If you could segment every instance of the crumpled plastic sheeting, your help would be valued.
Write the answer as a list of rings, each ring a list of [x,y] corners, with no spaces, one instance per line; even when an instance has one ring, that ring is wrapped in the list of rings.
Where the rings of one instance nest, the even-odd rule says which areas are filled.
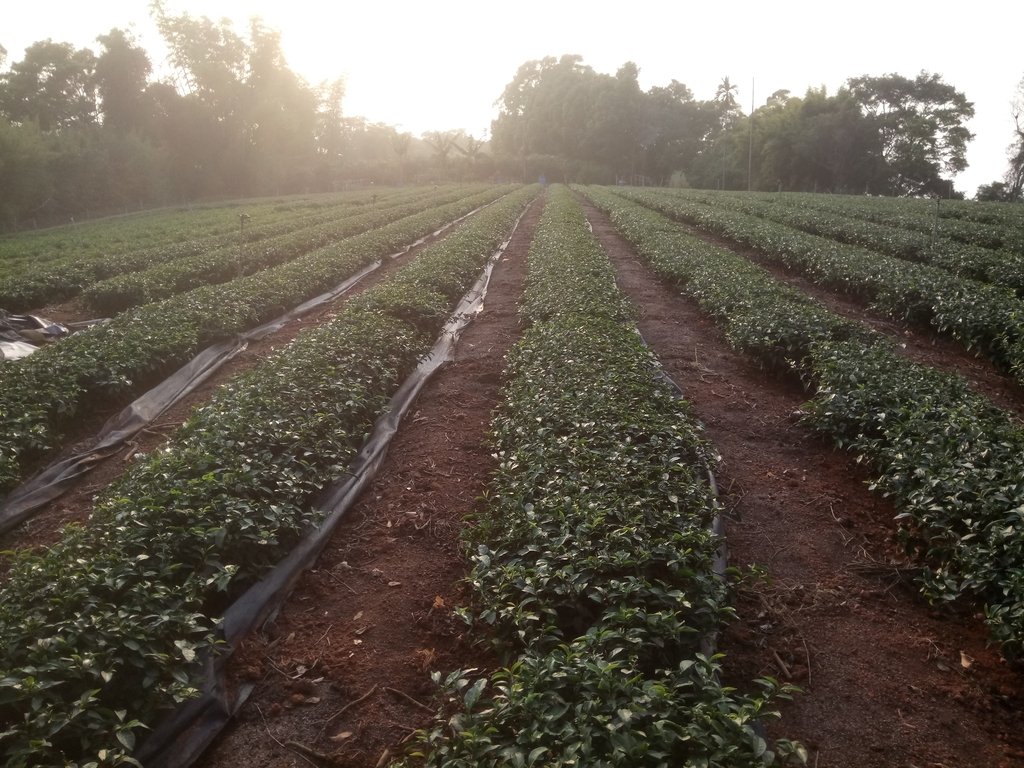
[[[0,309],[0,361],[18,359],[28,356],[37,350],[40,345],[56,340],[69,334],[69,329],[64,325],[32,315],[12,315]]]
[[[249,343],[263,338],[279,330],[293,320],[343,295],[385,262],[381,259],[368,266],[329,291],[307,301],[275,319],[226,341],[208,347],[157,386],[146,392],[105,423],[90,447],[51,464],[35,476],[12,491],[0,503],[0,536],[31,517],[38,510],[67,491],[78,478],[92,469],[95,465],[118,452],[126,442],[170,407],[193,391],[224,364],[245,350]],[[386,258],[395,259],[459,223],[487,206],[481,206],[418,239]]]
[[[341,520],[376,474],[385,457],[389,443],[423,387],[436,371],[454,358],[454,352],[460,333],[481,310],[493,267],[506,249],[512,234],[492,255],[476,282],[460,301],[430,352],[402,385],[390,401],[387,413],[376,422],[373,430],[347,471],[346,478],[325,489],[314,506],[327,513],[321,525],[307,534],[292,551],[263,579],[238,598],[225,612],[222,623],[225,644],[219,654],[205,659],[207,680],[200,698],[187,703],[171,718],[157,726],[138,750],[136,757],[148,768],[186,768],[196,761],[247,699],[254,686],[247,685],[232,693],[225,684],[224,673],[231,655],[243,638],[256,627],[272,619],[288,597],[302,573],[314,563]],[[525,210],[511,232],[517,229]]]
[[[14,360],[26,357],[38,350],[38,347],[23,341],[17,340],[0,341],[0,360]]]

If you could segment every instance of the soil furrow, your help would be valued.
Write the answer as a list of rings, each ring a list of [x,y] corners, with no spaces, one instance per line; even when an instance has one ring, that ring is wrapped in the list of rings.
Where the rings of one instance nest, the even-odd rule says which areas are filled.
[[[692,235],[739,254],[765,268],[776,280],[790,285],[818,301],[834,313],[866,325],[896,341],[902,353],[913,361],[963,376],[974,390],[987,397],[997,406],[1024,420],[1024,389],[1009,376],[1000,371],[991,361],[964,348],[959,342],[926,326],[909,324],[888,318],[867,308],[863,302],[815,283],[758,251],[677,221],[678,226]]]
[[[18,549],[49,545],[58,539],[64,525],[73,522],[84,522],[91,512],[94,496],[123,474],[137,455],[147,454],[160,447],[167,439],[190,415],[195,408],[206,402],[219,387],[234,377],[254,367],[305,329],[326,323],[352,298],[387,278],[404,265],[415,259],[423,249],[439,238],[433,236],[395,259],[386,259],[377,270],[367,276],[346,294],[291,322],[278,331],[250,344],[243,352],[227,362],[194,391],[166,411],[152,424],[127,443],[122,452],[101,462],[90,472],[82,476],[66,494],[39,510],[38,514],[2,538],[3,549]],[[66,450],[42,463],[40,467],[90,446],[95,442],[93,437],[114,411],[93,414],[69,441]],[[4,562],[0,556],[0,569]]]
[[[471,599],[463,582],[469,568],[458,540],[467,515],[471,514],[494,466],[487,437],[492,412],[499,402],[505,354],[519,337],[518,302],[525,278],[527,252],[542,206],[536,203],[527,213],[493,274],[482,314],[462,334],[455,362],[438,372],[424,390],[409,418],[396,435],[378,476],[341,526],[315,567],[304,576],[272,627],[247,641],[230,667],[236,683],[253,682],[257,687],[230,729],[199,763],[207,768],[306,765],[311,755],[316,764],[376,767],[383,754],[398,755],[413,729],[428,726],[439,705],[437,687],[430,681],[430,671],[493,666],[491,654],[451,611]]]
[[[724,667],[733,684],[742,687],[755,677],[768,675],[800,685],[805,691],[783,706],[781,723],[768,725],[770,734],[800,739],[810,750],[809,765],[845,768],[959,765],[1024,766],[1024,741],[1016,721],[1024,698],[1021,679],[988,644],[979,617],[932,610],[913,589],[895,541],[892,505],[867,491],[865,469],[799,424],[798,412],[807,396],[796,382],[768,374],[729,347],[722,333],[694,302],[659,282],[603,215],[587,204],[587,214],[615,265],[620,286],[640,309],[640,329],[671,377],[677,381],[722,457],[717,473],[726,512],[731,566],[764,566],[768,576],[738,589],[737,605],[741,618],[723,636]]]

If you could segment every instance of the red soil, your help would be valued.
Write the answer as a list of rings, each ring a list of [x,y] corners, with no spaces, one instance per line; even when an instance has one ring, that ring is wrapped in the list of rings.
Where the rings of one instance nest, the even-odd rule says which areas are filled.
[[[805,691],[780,705],[781,721],[769,723],[769,734],[801,740],[809,749],[811,766],[843,768],[1024,766],[1024,737],[1018,725],[1024,698],[1022,675],[988,646],[979,616],[932,610],[911,586],[913,568],[899,557],[891,504],[867,491],[865,469],[799,424],[799,409],[808,397],[796,382],[767,373],[730,349],[722,333],[696,305],[656,279],[601,214],[587,205],[588,215],[615,265],[620,285],[639,307],[641,331],[669,374],[681,387],[722,458],[716,473],[726,513],[731,566],[764,568],[768,576],[737,588],[738,620],[719,641],[729,682],[747,690],[757,676],[769,675],[798,685]],[[494,274],[483,312],[463,334],[456,362],[435,375],[396,437],[382,470],[272,625],[246,642],[230,666],[234,681],[256,683],[253,695],[225,734],[200,763],[207,768],[322,765],[374,767],[403,752],[414,729],[429,725],[440,701],[429,671],[493,667],[495,659],[451,612],[471,599],[463,582],[468,566],[458,540],[494,465],[486,438],[492,411],[499,401],[505,353],[519,336],[517,305],[522,289],[528,248],[541,208],[537,204],[525,218]],[[878,320],[851,303],[778,273],[841,311],[907,340],[908,355],[960,371],[1003,406],[1021,413],[1021,392],[988,365],[925,333]],[[85,518],[91,495],[123,470],[124,460],[112,459],[9,544],[46,544],[62,520]],[[298,329],[291,329],[218,375],[217,383],[255,361]],[[130,450],[148,451],[165,438],[165,429],[156,426]],[[161,422],[179,424],[190,405],[182,405]],[[208,397],[212,382],[190,402]]]

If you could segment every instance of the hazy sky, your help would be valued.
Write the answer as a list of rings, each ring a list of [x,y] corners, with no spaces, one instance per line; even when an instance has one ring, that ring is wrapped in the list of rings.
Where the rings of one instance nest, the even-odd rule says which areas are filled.
[[[344,112],[400,126],[416,134],[431,129],[464,128],[480,138],[495,115],[494,103],[521,63],[547,55],[580,54],[596,71],[612,73],[630,59],[639,66],[641,88],[666,84],[673,78],[687,84],[698,98],[710,98],[724,75],[740,86],[739,98],[745,112],[750,110],[752,90],[757,106],[780,87],[802,96],[808,87],[826,86],[831,94],[850,76],[896,72],[912,77],[922,69],[938,73],[975,103],[976,116],[968,126],[977,136],[968,148],[969,169],[958,177],[956,186],[972,196],[977,186],[1002,177],[1012,136],[1011,101],[1024,72],[1020,30],[1024,29],[1024,4],[1018,0],[977,0],[967,3],[944,0],[859,0],[846,4],[797,0],[709,2],[634,0],[614,2],[566,0],[522,0],[499,3],[464,0],[389,0],[166,0],[168,11],[233,19],[237,32],[246,33],[249,17],[259,15],[267,26],[279,29],[288,63],[311,83],[343,76],[347,83]],[[42,2],[8,2],[0,17],[0,44],[8,50],[8,64],[21,59],[25,45],[47,38],[100,49],[94,38],[116,26],[131,29],[158,66],[164,51],[144,0],[46,0]]]

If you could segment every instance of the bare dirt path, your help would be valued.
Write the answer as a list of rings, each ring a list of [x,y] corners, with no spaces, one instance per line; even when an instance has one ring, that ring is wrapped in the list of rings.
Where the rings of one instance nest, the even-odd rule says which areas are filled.
[[[1024,766],[1024,739],[1018,723],[1024,700],[1021,678],[988,645],[979,619],[932,611],[888,562],[898,562],[891,505],[867,491],[865,470],[799,425],[797,411],[808,397],[796,383],[769,375],[730,348],[721,332],[694,303],[659,282],[601,213],[589,205],[586,212],[616,268],[620,286],[640,309],[640,330],[690,402],[722,458],[717,477],[726,511],[731,566],[765,566],[769,578],[740,589],[738,605],[741,619],[724,634],[721,645],[730,682],[742,688],[757,676],[768,675],[800,685],[806,692],[782,705],[782,722],[768,726],[771,735],[800,739],[810,750],[809,765],[832,768],[937,768],[941,766]]]
[[[413,729],[429,725],[438,703],[438,690],[430,680],[429,671],[494,665],[487,648],[476,644],[451,608],[470,602],[462,581],[469,568],[458,541],[466,516],[473,512],[495,463],[486,440],[492,413],[499,401],[505,354],[519,336],[518,304],[526,269],[526,255],[542,206],[534,203],[494,272],[482,314],[462,334],[455,363],[439,371],[421,394],[410,417],[397,434],[377,478],[340,527],[313,570],[304,576],[270,631],[250,639],[232,665],[235,679],[259,684],[233,725],[200,764],[206,768],[253,768],[263,766],[331,765],[373,768],[384,755],[398,756]]]

